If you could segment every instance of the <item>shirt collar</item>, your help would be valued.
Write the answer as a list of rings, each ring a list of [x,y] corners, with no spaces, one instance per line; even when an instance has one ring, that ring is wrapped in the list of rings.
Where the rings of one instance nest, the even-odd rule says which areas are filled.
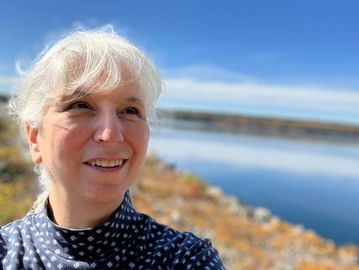
[[[85,259],[104,258],[119,250],[123,247],[128,247],[130,243],[134,243],[134,236],[140,230],[145,228],[141,221],[143,217],[133,208],[129,192],[127,191],[121,204],[116,210],[110,219],[103,224],[92,228],[82,229],[70,229],[62,228],[52,222],[47,214],[46,207],[36,218],[35,226],[38,234],[37,240],[42,247],[53,251],[57,254],[61,255],[70,259]]]

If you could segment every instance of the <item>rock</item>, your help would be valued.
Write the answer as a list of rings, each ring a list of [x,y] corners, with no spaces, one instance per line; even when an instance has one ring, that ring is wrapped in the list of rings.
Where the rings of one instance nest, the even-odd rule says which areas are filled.
[[[293,231],[295,234],[301,234],[305,232],[305,230],[304,226],[300,224],[296,224],[295,226],[294,224]]]
[[[232,214],[234,214],[239,217],[243,217],[248,215],[248,211],[246,207],[240,203],[236,197],[228,195],[224,196],[223,195],[222,199],[221,204],[227,208]]]
[[[346,248],[340,248],[338,252],[338,256],[340,260],[341,261],[345,264],[359,264],[359,257],[358,250],[354,248],[348,247]]]
[[[184,199],[178,196],[176,197],[174,197],[171,201],[171,208],[175,209],[180,207],[183,206],[184,202]]]
[[[176,210],[172,210],[170,214],[170,220],[175,224],[179,225],[181,222],[181,216],[180,212]]]
[[[253,214],[254,221],[259,224],[264,224],[270,222],[272,218],[272,214],[271,213],[267,208],[262,207],[258,207],[254,209]]]
[[[223,192],[220,188],[213,186],[208,186],[206,189],[206,195],[215,200],[218,200],[223,197]]]
[[[281,222],[281,221],[278,217],[274,216],[272,216],[270,220],[267,223],[263,224],[263,229],[270,230],[278,226]]]
[[[0,171],[5,171],[9,166],[9,162],[6,160],[0,160]]]

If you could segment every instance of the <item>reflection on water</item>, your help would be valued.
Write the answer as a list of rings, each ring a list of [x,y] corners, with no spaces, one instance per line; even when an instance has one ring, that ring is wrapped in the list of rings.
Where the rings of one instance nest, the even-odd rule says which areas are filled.
[[[270,138],[246,136],[212,132],[188,131],[166,128],[152,129],[152,135],[149,150],[156,153],[162,158],[169,162],[176,164],[180,169],[191,171],[213,184],[221,187],[225,192],[235,195],[242,201],[251,205],[259,205],[267,207],[275,214],[293,223],[300,223],[326,237],[333,239],[339,243],[346,243],[350,242],[359,244],[359,212],[358,208],[359,198],[359,146],[307,142]]]

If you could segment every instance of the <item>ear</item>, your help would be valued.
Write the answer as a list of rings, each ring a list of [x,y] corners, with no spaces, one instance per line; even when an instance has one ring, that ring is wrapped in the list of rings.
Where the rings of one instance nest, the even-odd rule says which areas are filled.
[[[25,126],[25,128],[29,145],[32,161],[36,164],[38,164],[42,162],[42,157],[39,139],[39,135],[38,128],[34,128],[30,126],[30,125],[26,123]]]

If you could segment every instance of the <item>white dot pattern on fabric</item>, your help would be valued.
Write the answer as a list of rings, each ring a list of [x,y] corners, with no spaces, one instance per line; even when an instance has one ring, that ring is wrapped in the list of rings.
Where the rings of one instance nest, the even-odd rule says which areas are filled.
[[[25,269],[114,269],[197,269],[224,269],[217,252],[212,246],[209,240],[199,238],[190,233],[182,233],[158,223],[149,217],[136,211],[132,206],[128,191],[123,201],[110,220],[98,227],[80,230],[65,229],[53,224],[49,218],[45,209],[41,213],[29,215],[22,219],[11,223],[0,229],[0,269],[12,270]]]

